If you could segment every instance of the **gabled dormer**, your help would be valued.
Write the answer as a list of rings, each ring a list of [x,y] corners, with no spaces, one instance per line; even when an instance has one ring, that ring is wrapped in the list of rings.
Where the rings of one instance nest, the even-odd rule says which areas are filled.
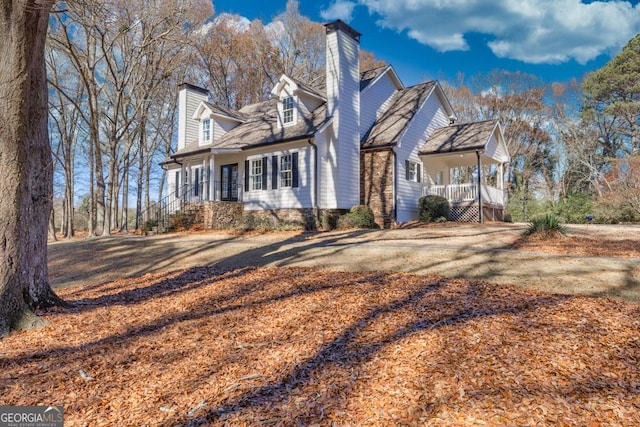
[[[271,92],[272,96],[278,100],[278,128],[283,128],[294,125],[298,123],[298,118],[307,114],[326,102],[326,98],[308,86],[283,74]]]
[[[219,107],[202,100],[194,112],[192,119],[199,122],[199,145],[210,145],[232,129],[244,122],[244,118],[242,114],[236,111]]]

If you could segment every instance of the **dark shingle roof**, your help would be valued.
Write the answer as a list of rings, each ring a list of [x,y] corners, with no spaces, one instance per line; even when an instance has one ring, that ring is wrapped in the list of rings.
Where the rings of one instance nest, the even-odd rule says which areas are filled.
[[[321,90],[316,87],[310,85],[300,81],[296,79],[292,79],[301,89],[316,96],[321,98],[326,99],[326,90]]]
[[[399,139],[415,114],[423,104],[435,85],[435,81],[431,81],[412,86],[397,92],[393,97],[388,108],[374,124],[370,130],[365,134],[362,140],[362,148],[371,148],[397,144]]]
[[[208,102],[203,103],[213,112],[220,115],[229,117],[236,120],[241,121],[245,121],[247,116],[237,111],[212,104]]]
[[[420,154],[432,154],[474,150],[475,149],[484,149],[497,124],[496,120],[485,121],[447,126],[435,130],[420,150]]]
[[[360,73],[360,91],[364,90],[367,86],[387,70],[390,67],[385,65],[385,66],[378,67],[373,69],[364,71]]]
[[[282,128],[278,128],[277,99],[272,99],[267,101],[245,107],[239,111],[247,118],[245,122],[230,131],[212,144],[212,148],[227,149],[239,148],[244,149],[260,146],[310,137],[330,119],[326,115],[326,108],[324,104],[320,106],[306,116],[298,117],[298,123],[292,126]]]
[[[244,149],[312,137],[316,131],[329,122],[332,118],[327,116],[325,103],[306,116],[298,118],[298,124],[289,127],[278,128],[277,98],[273,98],[266,101],[246,106],[237,111],[207,103],[207,107],[216,113],[236,119],[242,123],[225,134],[210,146],[202,147],[195,141],[187,141],[186,147],[175,154],[179,156],[211,149]],[[404,89],[396,93],[388,109],[365,136],[363,147],[395,143],[417,110],[421,106],[433,87],[434,82],[428,82]],[[360,90],[362,90],[387,70],[388,65],[361,72]],[[310,85],[296,81],[303,89],[321,97],[326,97],[326,91],[323,80]]]

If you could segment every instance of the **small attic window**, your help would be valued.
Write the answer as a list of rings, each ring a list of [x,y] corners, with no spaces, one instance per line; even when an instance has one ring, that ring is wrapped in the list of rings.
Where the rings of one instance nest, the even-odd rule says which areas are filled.
[[[211,120],[207,118],[207,119],[202,120],[202,142],[210,142],[211,140]]]
[[[289,124],[293,123],[294,119],[294,101],[293,97],[287,97],[282,100],[283,122],[285,124]]]

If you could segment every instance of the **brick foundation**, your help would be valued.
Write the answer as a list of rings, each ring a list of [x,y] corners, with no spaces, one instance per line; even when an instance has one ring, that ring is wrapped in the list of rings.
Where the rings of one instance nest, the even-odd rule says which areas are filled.
[[[394,211],[394,202],[393,198],[394,188],[394,155],[392,149],[360,152],[360,171],[361,175],[360,186],[361,203],[370,207],[374,213],[375,221],[378,225],[384,228],[390,228],[395,218]]]
[[[223,229],[231,227],[236,219],[243,214],[243,207],[242,203],[234,202],[211,201],[207,202],[202,202],[197,205],[195,220],[195,222],[203,225],[207,229]]]
[[[267,219],[272,221],[274,225],[280,222],[291,222],[300,224],[305,230],[314,230],[320,227],[316,218],[315,210],[312,208],[301,208],[299,209],[282,209],[260,210],[244,210],[245,215],[253,214],[256,218]]]

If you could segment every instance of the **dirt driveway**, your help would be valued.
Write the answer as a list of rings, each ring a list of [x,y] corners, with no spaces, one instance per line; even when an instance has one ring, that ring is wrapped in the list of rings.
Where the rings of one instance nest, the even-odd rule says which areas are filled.
[[[396,271],[484,280],[495,283],[509,283],[551,292],[613,297],[640,302],[640,259],[555,255],[511,249],[511,245],[519,238],[524,226],[511,224],[458,224],[440,227],[390,230],[357,230],[310,234],[287,233],[234,235],[222,233],[175,234],[149,237],[126,236],[54,242],[49,245],[49,269],[54,287],[84,286],[155,272],[215,264],[236,267],[249,265],[294,266],[307,266],[344,271]],[[569,226],[571,235],[613,240],[640,238],[640,226],[589,226]]]

